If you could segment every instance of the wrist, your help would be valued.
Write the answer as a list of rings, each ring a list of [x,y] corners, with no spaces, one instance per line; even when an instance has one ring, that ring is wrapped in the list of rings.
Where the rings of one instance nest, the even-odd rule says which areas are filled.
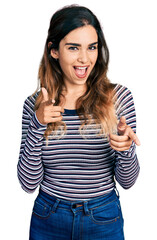
[[[42,126],[40,127],[44,127],[48,124],[45,124],[42,120],[38,111],[38,109],[35,113],[35,117],[37,124],[38,125],[40,126],[38,127]]]

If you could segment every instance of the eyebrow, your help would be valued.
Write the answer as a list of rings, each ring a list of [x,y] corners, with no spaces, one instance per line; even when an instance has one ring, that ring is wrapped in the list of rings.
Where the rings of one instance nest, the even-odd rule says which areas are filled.
[[[64,45],[68,45],[77,46],[75,47],[80,46],[81,46],[81,44],[75,43],[67,43]],[[95,42],[90,44],[88,45],[91,46],[98,44],[98,42]]]

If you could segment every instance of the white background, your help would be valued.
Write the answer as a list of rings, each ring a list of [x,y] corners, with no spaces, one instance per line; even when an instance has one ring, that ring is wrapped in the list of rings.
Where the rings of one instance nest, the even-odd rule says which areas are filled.
[[[140,175],[135,185],[129,190],[123,190],[119,185],[118,187],[120,194],[123,213],[125,221],[125,232],[126,240],[153,240],[157,239],[156,226],[157,222],[156,217],[157,212],[156,185],[157,153],[156,155],[157,145],[156,139],[157,131],[157,109],[156,105],[157,93],[156,89],[157,87],[157,35],[156,31],[157,27],[157,8],[155,0],[105,0],[101,1],[81,0],[76,1],[60,0],[56,1],[48,0],[30,0],[24,1],[16,0],[12,1],[6,0],[0,3],[0,93],[1,154],[0,158],[1,166],[0,213],[1,225],[0,238],[4,240],[14,239],[17,240],[28,240],[28,236],[30,220],[33,203],[38,191],[31,195],[24,192],[18,183],[16,169],[18,158],[21,136],[21,120],[23,103],[26,97],[35,91],[37,84],[37,74],[40,61],[42,56],[50,18],[54,12],[65,5],[75,3],[88,7],[96,14],[102,24],[105,36],[109,47],[110,53],[109,77],[113,83],[120,83],[128,87],[133,92],[137,115],[137,133],[142,145],[136,149],[140,163],[141,169]]]

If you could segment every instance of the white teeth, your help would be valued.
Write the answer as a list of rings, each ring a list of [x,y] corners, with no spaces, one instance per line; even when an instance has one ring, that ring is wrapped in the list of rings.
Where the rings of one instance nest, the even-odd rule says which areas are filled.
[[[87,67],[74,67],[81,70],[87,69]]]

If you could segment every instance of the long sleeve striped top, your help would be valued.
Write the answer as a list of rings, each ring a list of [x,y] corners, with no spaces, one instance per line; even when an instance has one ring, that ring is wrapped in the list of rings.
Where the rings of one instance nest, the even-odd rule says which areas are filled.
[[[86,200],[106,194],[115,188],[116,179],[122,187],[126,189],[130,188],[136,181],[139,171],[139,165],[136,153],[136,148],[133,142],[129,150],[120,152],[112,149],[109,144],[108,139],[97,134],[97,129],[91,125],[86,131],[84,136],[81,135],[79,130],[81,122],[75,110],[65,110],[63,114],[63,120],[67,126],[66,133],[59,139],[51,137],[47,146],[46,141],[43,135],[46,129],[46,125],[41,125],[37,118],[34,109],[34,107],[37,95],[32,96],[34,97],[28,97],[24,103],[22,121],[22,138],[18,164],[18,177],[22,187],[26,192],[31,193],[39,186],[45,192],[52,196],[72,201],[77,200]],[[126,117],[127,124],[136,132],[136,116],[133,98],[131,92],[125,87],[117,84],[115,88],[116,92],[116,112],[118,120],[122,116]]]

